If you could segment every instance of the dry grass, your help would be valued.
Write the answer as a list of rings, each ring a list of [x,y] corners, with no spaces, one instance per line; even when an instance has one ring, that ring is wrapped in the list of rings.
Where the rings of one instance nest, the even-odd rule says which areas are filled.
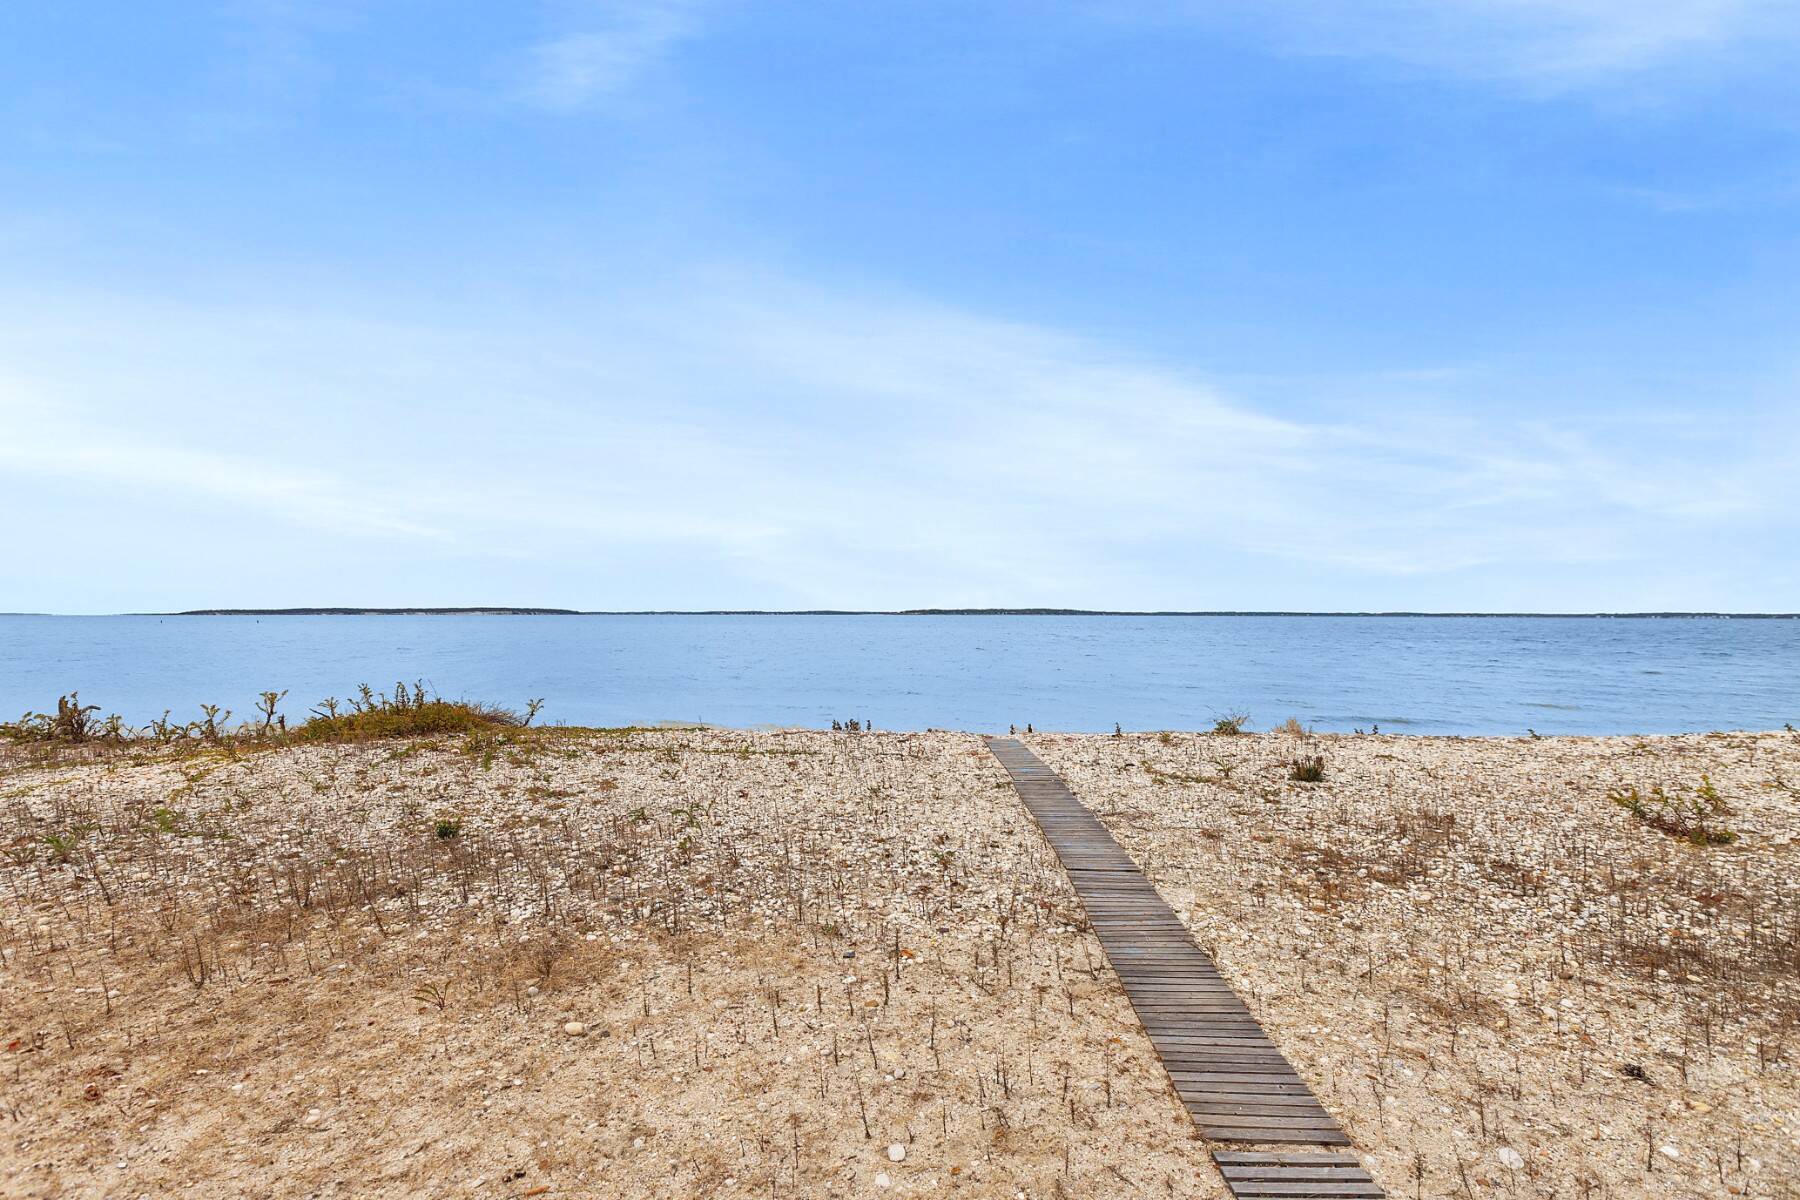
[[[292,736],[0,750],[0,1195],[837,1195],[952,1191],[1001,1196],[1222,1196],[1219,1182],[1075,907],[1067,882],[990,757],[969,736],[543,730],[501,724],[436,738],[300,742]],[[1780,735],[1525,741],[1237,735],[1031,738],[1132,851],[1362,1146],[1394,1196],[1791,1196],[1800,1171],[1800,851],[1800,740]],[[1706,846],[1670,836],[1608,798],[1633,788],[1727,808],[1736,843]],[[1329,760],[1315,783],[1290,777],[1300,754]]]
[[[25,746],[0,751],[0,1104],[0,1192],[10,1197],[117,1195],[835,1195],[963,1189],[977,1195],[1222,1196],[1214,1173],[1074,906],[1066,881],[979,743],[969,737],[498,729],[462,736],[406,741],[115,749],[47,759]]]

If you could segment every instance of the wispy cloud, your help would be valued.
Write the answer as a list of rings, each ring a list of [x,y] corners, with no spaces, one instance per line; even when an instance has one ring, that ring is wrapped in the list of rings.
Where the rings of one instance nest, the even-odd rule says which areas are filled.
[[[1669,215],[1735,213],[1762,208],[1792,206],[1800,202],[1800,173],[1789,169],[1786,174],[1743,180],[1713,180],[1707,185],[1683,188],[1642,185],[1614,185],[1607,190],[1612,194]]]
[[[216,54],[207,65],[194,106],[186,113],[182,125],[188,137],[210,143],[230,143],[258,137],[295,120],[334,84],[331,45],[355,34],[364,19],[356,0],[226,0],[210,13],[218,38]]]
[[[1481,607],[1492,592],[1457,592],[1454,579],[1485,571],[1534,579],[1557,563],[1590,577],[1705,557],[1760,527],[1788,538],[1799,503],[1782,429],[1706,430],[1696,418],[1634,423],[1628,435],[1573,418],[1521,418],[1455,406],[1456,372],[1434,371],[1408,385],[1446,388],[1440,412],[1366,410],[1355,420],[1308,418],[1261,409],[1191,370],[1064,331],[932,303],[746,272],[702,275],[553,312],[366,320],[331,309],[155,310],[84,297],[67,306],[82,322],[12,320],[0,346],[31,371],[4,417],[15,436],[0,456],[0,500],[12,476],[39,498],[106,487],[149,509],[183,496],[292,529],[327,579],[346,554],[344,533],[379,546],[397,573],[450,552],[466,563],[504,563],[507,580],[539,600],[587,605],[1049,603],[1161,606],[1319,603],[1309,581],[1329,575],[1338,604],[1439,593],[1441,604]],[[222,399],[231,419],[159,427],[170,390]],[[184,563],[195,576],[226,577],[229,556]],[[187,364],[175,383],[164,362]]]
[[[527,102],[554,111],[575,111],[626,89],[664,60],[680,42],[695,35],[701,27],[698,14],[691,0],[626,0],[590,8],[591,16],[575,28],[533,46],[524,56],[518,95]]]
[[[86,489],[112,488],[151,502],[135,512],[140,519],[155,511],[161,501],[191,499],[235,510],[253,510],[261,519],[345,535],[411,539],[444,539],[445,529],[407,517],[408,505],[382,487],[317,469],[287,465],[252,447],[237,452],[198,448],[167,440],[121,439],[100,423],[80,417],[68,403],[54,403],[34,389],[0,379],[0,417],[8,427],[8,438],[0,443],[0,474]]]
[[[1546,91],[1588,87],[1740,49],[1759,49],[1800,36],[1800,7],[1788,0],[1450,0],[1373,0],[1349,5],[1330,0],[1257,0],[1219,5],[1139,8],[1138,12],[1209,21],[1227,20],[1260,33],[1287,51],[1307,54],[1386,59],[1419,68]]]

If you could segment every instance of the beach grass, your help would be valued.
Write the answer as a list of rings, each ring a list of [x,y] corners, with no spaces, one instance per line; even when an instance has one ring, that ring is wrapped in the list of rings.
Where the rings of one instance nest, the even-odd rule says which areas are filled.
[[[973,735],[539,727],[522,714],[438,723],[437,700],[417,687],[322,709],[319,737],[269,718],[173,736],[46,738],[38,727],[0,747],[0,1174],[18,1194],[312,1195],[353,1180],[355,1194],[806,1195],[964,1189],[973,1195],[1207,1197],[1224,1193],[1054,859],[992,757]],[[1267,734],[1027,735],[1136,858],[1394,1195],[1766,1196],[1800,1172],[1794,1113],[1800,1112],[1800,737],[1784,733],[1645,738],[1443,738],[1334,735],[1289,729]],[[1619,801],[1635,793],[1651,815],[1657,794],[1701,806],[1731,842],[1666,830]]]

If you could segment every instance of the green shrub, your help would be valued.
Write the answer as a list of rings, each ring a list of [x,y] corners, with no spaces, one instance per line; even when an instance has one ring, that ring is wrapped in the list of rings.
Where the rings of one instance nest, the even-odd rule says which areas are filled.
[[[100,710],[97,705],[80,706],[77,691],[58,698],[55,714],[27,712],[17,722],[0,724],[0,735],[17,740],[71,744],[79,744],[99,740],[120,740],[127,732],[117,714],[99,722],[93,715]]]
[[[1235,736],[1244,734],[1249,720],[1249,715],[1240,713],[1221,716],[1215,722],[1212,731],[1215,735]]]
[[[392,697],[363,685],[345,710],[334,697],[326,700],[294,734],[306,741],[347,741],[472,733],[502,727],[521,727],[525,722],[519,715],[500,707],[466,701],[450,701],[431,694],[422,682],[410,689],[403,683],[397,683]]]
[[[1290,764],[1289,777],[1296,782],[1311,783],[1321,782],[1324,778],[1326,765],[1323,757],[1318,755],[1296,757]]]
[[[348,703],[328,697],[302,726],[291,730],[285,716],[275,711],[286,691],[261,691],[254,722],[232,726],[232,712],[218,705],[201,704],[202,719],[185,723],[172,721],[168,710],[142,730],[127,727],[117,714],[100,719],[98,706],[80,704],[77,692],[60,697],[54,713],[26,712],[17,722],[0,722],[0,738],[41,745],[49,753],[68,747],[153,741],[164,746],[231,748],[253,742],[261,746],[278,745],[291,739],[305,741],[353,741],[463,734],[495,734],[527,727],[541,710],[543,699],[530,699],[525,715],[484,703],[442,699],[420,682],[411,687],[397,683],[392,694],[375,692],[366,683]]]
[[[1737,841],[1738,835],[1732,830],[1716,822],[1716,818],[1728,815],[1729,807],[1705,775],[1692,796],[1668,793],[1660,786],[1653,787],[1648,794],[1642,794],[1636,786],[1608,791],[1608,799],[1650,827],[1698,846],[1728,845]]]

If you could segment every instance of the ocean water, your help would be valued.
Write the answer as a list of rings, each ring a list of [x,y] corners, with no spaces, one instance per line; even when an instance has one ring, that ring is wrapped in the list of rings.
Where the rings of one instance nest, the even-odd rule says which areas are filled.
[[[380,690],[421,677],[441,694],[513,705],[543,696],[545,721],[590,726],[689,720],[731,726],[821,727],[852,716],[886,729],[1003,730],[1010,724],[1083,731],[1206,728],[1223,713],[1246,712],[1254,729],[1293,717],[1320,730],[1458,734],[1640,733],[1774,728],[1800,720],[1800,620],[1701,619],[1009,616],[472,616],[0,617],[0,716],[48,708],[68,690],[139,725],[171,708],[177,717],[196,717],[203,701],[248,714],[259,690],[286,690],[290,721],[326,696],[345,697],[365,680]]]

